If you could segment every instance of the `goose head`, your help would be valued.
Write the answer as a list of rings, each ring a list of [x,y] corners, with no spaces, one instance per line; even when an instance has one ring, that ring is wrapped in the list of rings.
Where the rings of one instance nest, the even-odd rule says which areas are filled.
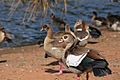
[[[81,31],[79,32],[83,31],[87,31],[89,27],[88,27],[84,21],[79,20],[75,23],[74,28],[74,32],[78,32]]]
[[[47,31],[47,37],[52,38],[53,38],[53,32],[52,27],[48,24],[46,24],[42,26],[40,31]]]
[[[74,30],[77,29],[78,26],[81,26],[82,22],[82,20],[78,19],[80,20],[77,20],[74,26]]]
[[[50,29],[50,25],[48,24],[46,24],[42,26],[40,31],[48,31]]]
[[[72,34],[66,33],[61,37],[62,42],[68,43],[73,42],[75,38],[73,37],[75,36],[70,35]]]
[[[65,32],[61,37],[59,40],[59,44],[56,45],[61,46],[60,44],[63,44],[65,47],[64,51],[65,49],[65,51],[69,49],[73,46],[74,46],[76,39],[71,33],[70,33]]]
[[[55,19],[56,18],[54,14],[52,13],[50,16],[51,19]]]
[[[80,21],[80,20],[76,22],[74,26],[74,33],[79,43],[79,46],[85,46],[87,44],[87,40],[89,37],[89,30],[88,32],[89,27],[84,21]]]

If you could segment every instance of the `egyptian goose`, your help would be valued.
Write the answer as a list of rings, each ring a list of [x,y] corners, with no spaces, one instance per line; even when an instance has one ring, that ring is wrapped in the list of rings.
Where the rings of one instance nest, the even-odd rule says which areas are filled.
[[[104,57],[100,54],[99,53],[98,51],[92,49],[84,48],[86,47],[71,46],[70,48],[66,49],[66,50],[62,58],[62,60],[67,69],[68,69],[72,72],[76,74],[77,74],[77,80],[80,80],[80,76],[81,74],[86,72],[87,73],[86,78],[86,80],[90,79],[89,78],[89,72],[93,71],[94,75],[100,77],[105,76],[112,73],[110,69],[108,67],[108,63]],[[63,44],[65,41],[66,40],[62,40]],[[73,40],[75,39],[70,39]]]
[[[58,17],[57,17],[52,13],[50,16],[50,17],[55,25],[55,27],[56,25],[59,30],[60,31],[64,31],[65,29],[66,22],[62,19]]]
[[[87,41],[90,35],[88,29],[89,28],[83,21],[79,20],[75,23],[74,28],[74,33],[77,38],[79,42],[79,46],[84,46],[89,42]]]
[[[78,35],[80,35],[80,36],[85,36],[85,34],[86,34],[86,40],[83,41],[83,42],[85,41],[86,42],[86,40],[88,40],[88,43],[96,43],[96,42],[99,42],[97,41],[97,38],[100,38],[101,35],[102,35],[101,31],[94,27],[93,27],[90,25],[88,26],[88,24],[85,23],[84,21],[81,20],[77,20],[74,26],[74,32],[76,34],[77,33]],[[84,37],[83,39],[85,39]],[[82,33],[82,35],[81,34]],[[86,33],[84,34],[84,33]],[[80,31],[81,30],[81,31]],[[84,35],[83,34],[84,34]]]
[[[8,42],[12,40],[12,38],[10,34],[6,32],[5,31],[3,27],[0,27],[0,43],[4,41],[8,41]]]
[[[44,49],[47,54],[56,59],[60,62],[60,69],[58,74],[62,74],[63,65],[61,64],[62,62],[61,61],[64,51],[72,45],[72,43],[75,43],[70,40],[66,40],[66,37],[72,34],[66,32],[62,32],[54,33],[52,29],[49,24],[45,24],[47,25],[42,26],[41,31],[46,30],[47,32],[47,36],[45,37],[44,44]],[[64,39],[66,41],[67,42],[63,44],[61,43]],[[72,37],[74,38],[73,35]]]
[[[107,21],[106,18],[102,17],[98,17],[96,12],[94,10],[93,13],[92,20],[95,25],[99,27],[106,26],[107,25]]]

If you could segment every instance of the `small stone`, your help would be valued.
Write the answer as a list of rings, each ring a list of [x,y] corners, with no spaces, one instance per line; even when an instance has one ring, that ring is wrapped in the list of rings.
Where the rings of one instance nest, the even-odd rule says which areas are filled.
[[[4,65],[7,67],[10,65],[6,64]]]

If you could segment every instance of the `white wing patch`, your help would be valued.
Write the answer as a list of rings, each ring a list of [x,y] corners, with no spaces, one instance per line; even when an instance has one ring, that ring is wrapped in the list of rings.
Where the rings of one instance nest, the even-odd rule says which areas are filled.
[[[52,50],[59,49],[56,47],[52,47]]]
[[[82,29],[80,28],[78,29],[76,30],[78,31],[82,31]]]
[[[72,66],[77,67],[82,61],[85,57],[86,57],[87,53],[84,53],[78,56],[71,54],[67,56],[66,61],[67,66]]]

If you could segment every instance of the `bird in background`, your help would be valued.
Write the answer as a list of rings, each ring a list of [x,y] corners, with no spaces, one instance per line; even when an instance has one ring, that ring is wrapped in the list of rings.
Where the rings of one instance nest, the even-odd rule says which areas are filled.
[[[98,16],[97,12],[93,11],[92,13],[93,13],[92,19],[93,23],[94,24],[98,27],[100,28],[101,27],[106,27],[107,25],[107,19],[104,17]]]
[[[53,22],[55,26],[56,27],[57,27],[59,31],[64,31],[65,29],[65,25],[67,24],[64,20],[59,17],[56,17],[55,14],[52,13],[50,16],[50,18]]]

